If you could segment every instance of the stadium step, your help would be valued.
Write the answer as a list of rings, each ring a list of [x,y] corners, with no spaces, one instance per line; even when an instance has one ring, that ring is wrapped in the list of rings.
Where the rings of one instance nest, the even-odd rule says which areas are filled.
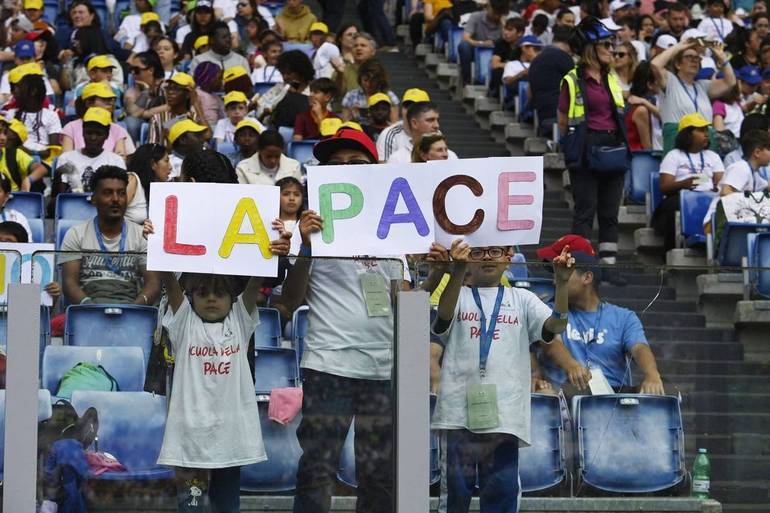
[[[732,454],[755,455],[766,455],[770,454],[770,435],[762,435],[754,433],[705,434],[689,433],[685,433],[685,443],[687,452],[695,453],[698,448],[706,448],[710,454]]]
[[[770,413],[770,393],[741,394],[721,393],[712,393],[698,391],[688,394],[684,397],[683,406],[687,408],[693,408],[697,411],[706,412],[718,412],[722,411],[731,412],[735,411],[742,412]],[[770,444],[768,444],[768,452],[770,452]],[[768,435],[768,441],[770,441],[770,435]]]
[[[770,422],[770,414],[764,413],[693,413],[683,412],[683,419],[686,433],[697,434],[695,433],[713,434],[717,433],[728,434],[737,430],[743,430],[749,432],[758,432],[766,428]],[[770,455],[767,455],[767,468],[770,469]],[[711,465],[713,470],[716,466],[712,458]],[[717,478],[713,474],[711,478]],[[770,471],[769,473],[762,477],[770,475]]]
[[[674,359],[666,359],[658,362],[658,367],[667,374],[694,374],[735,375],[739,374],[748,375],[766,375],[770,374],[768,364],[764,364],[755,362],[735,361],[722,360],[718,361],[712,360]]]
[[[739,359],[743,357],[743,346],[736,342],[699,342],[685,341],[681,342],[665,340],[651,343],[652,349],[658,360],[670,358],[683,358],[712,359],[717,360],[721,358],[735,359]]]
[[[748,393],[765,394],[770,386],[770,376],[736,375],[731,376],[719,375],[709,375],[699,374],[692,375],[663,376],[665,386],[668,394],[675,395],[679,392],[686,394],[694,392]],[[766,432],[766,428],[761,433]]]
[[[733,329],[711,328],[689,328],[683,329],[679,327],[645,327],[645,333],[649,341],[657,341],[661,342],[668,341],[678,341],[682,342],[696,340],[711,342],[728,342],[735,341],[735,333]]]

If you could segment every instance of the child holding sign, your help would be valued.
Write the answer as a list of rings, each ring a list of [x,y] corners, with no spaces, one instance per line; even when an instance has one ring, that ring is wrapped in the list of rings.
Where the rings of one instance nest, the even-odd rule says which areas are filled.
[[[442,476],[439,510],[449,513],[467,513],[478,478],[481,511],[518,512],[520,494],[518,464],[519,444],[528,445],[530,440],[530,366],[529,345],[540,340],[549,342],[566,328],[568,307],[567,282],[573,270],[573,260],[567,247],[554,259],[556,292],[553,310],[540,301],[535,294],[523,289],[503,287],[500,283],[502,274],[510,262],[513,252],[511,247],[473,248],[459,238],[452,243],[450,255],[454,263],[450,279],[440,299],[432,331],[445,345],[438,398],[431,428],[441,430]],[[471,288],[463,286],[469,259]]]
[[[163,326],[167,329],[175,357],[173,384],[163,443],[158,460],[159,464],[177,467],[178,511],[189,512],[220,511],[239,511],[240,489],[240,466],[267,460],[261,435],[258,409],[254,385],[247,358],[249,340],[259,322],[257,303],[263,279],[252,276],[241,295],[234,296],[235,281],[231,276],[209,275],[195,275],[186,283],[187,291],[183,290],[173,272],[163,272],[162,277],[168,300],[168,309],[163,319]],[[281,238],[271,242],[270,249],[276,255],[287,255],[289,250],[288,236],[278,221],[273,226],[281,232]],[[145,236],[154,232],[151,221],[145,221]]]

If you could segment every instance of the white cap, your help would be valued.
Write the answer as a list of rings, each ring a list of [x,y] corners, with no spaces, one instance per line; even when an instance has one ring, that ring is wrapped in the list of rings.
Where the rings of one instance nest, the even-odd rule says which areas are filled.
[[[695,28],[690,28],[683,32],[681,37],[681,41],[685,41],[689,39],[702,38],[706,39],[709,36],[702,31]]]
[[[612,31],[616,31],[621,29],[621,25],[620,27],[611,17],[607,17],[600,20],[600,21],[608,30]]]
[[[663,34],[657,38],[655,46],[659,48],[664,50],[676,44],[677,42],[676,38],[671,35],[667,34]]]
[[[610,13],[614,13],[616,11],[627,7],[631,7],[635,6],[635,2],[632,0],[614,0],[609,4]]]

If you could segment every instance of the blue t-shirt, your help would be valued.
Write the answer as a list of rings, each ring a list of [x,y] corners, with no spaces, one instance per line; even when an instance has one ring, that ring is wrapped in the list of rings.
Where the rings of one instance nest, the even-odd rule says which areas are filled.
[[[639,343],[648,344],[641,322],[633,311],[608,303],[602,303],[597,311],[569,310],[567,329],[561,334],[564,344],[575,360],[585,367],[600,367],[612,387],[631,384],[630,376],[626,376],[626,355],[630,355],[633,347]],[[549,379],[558,384],[566,382],[566,375],[550,361],[546,361],[543,366]]]

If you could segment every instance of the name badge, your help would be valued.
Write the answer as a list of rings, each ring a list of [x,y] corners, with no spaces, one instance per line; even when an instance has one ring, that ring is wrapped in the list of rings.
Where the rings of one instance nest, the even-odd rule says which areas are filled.
[[[368,315],[370,317],[378,317],[391,315],[391,304],[389,292],[385,285],[384,279],[381,275],[374,273],[367,272],[360,275],[360,280]]]
[[[495,384],[472,384],[467,387],[468,430],[478,430],[495,428],[499,426],[499,421],[497,399],[497,390]]]

